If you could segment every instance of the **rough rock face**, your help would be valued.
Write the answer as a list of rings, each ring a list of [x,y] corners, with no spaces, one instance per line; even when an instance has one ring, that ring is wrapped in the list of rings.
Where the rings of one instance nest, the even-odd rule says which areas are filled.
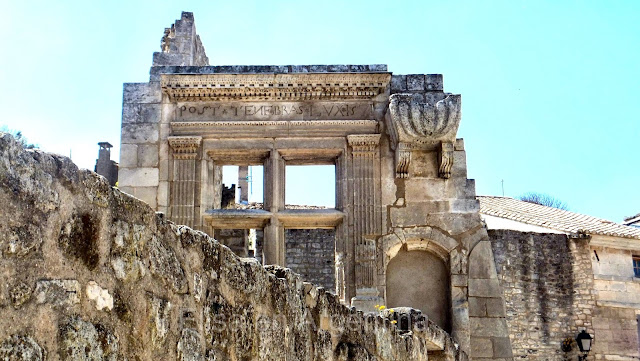
[[[237,258],[230,250],[204,234],[167,221],[144,203],[109,186],[105,179],[87,170],[80,170],[66,158],[37,151],[25,150],[7,134],[0,133],[0,360],[152,360],[425,360],[429,357],[440,360],[464,359],[446,333],[421,317],[422,322],[392,322],[389,318],[371,314],[366,315],[341,305],[334,295],[303,281],[288,269],[261,266],[255,261]],[[411,313],[410,321],[421,318]]]

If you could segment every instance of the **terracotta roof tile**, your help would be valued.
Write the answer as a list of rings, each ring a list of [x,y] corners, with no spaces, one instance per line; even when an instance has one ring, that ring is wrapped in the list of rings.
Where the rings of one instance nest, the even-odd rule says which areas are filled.
[[[534,225],[542,226],[559,231],[566,232],[574,232],[582,230],[590,234],[613,236],[627,238],[640,239],[640,228],[622,225],[611,221],[577,213],[559,209],[526,202],[509,197],[487,196],[478,196],[481,214],[495,216]]]

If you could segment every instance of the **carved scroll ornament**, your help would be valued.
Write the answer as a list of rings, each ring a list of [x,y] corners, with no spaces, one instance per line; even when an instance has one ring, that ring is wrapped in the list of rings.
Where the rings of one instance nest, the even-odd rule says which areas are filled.
[[[461,96],[449,94],[443,99],[432,104],[428,102],[423,94],[410,94],[398,93],[390,96],[389,109],[387,116],[387,128],[391,141],[391,147],[395,151],[396,177],[405,179],[408,175],[409,164],[411,160],[411,149],[434,149],[442,143],[453,143],[455,139],[461,116]],[[447,171],[450,167],[451,159],[440,160],[444,166],[440,171],[441,176],[447,178],[449,173]],[[451,153],[442,151],[442,145],[440,149],[441,156],[449,157]]]

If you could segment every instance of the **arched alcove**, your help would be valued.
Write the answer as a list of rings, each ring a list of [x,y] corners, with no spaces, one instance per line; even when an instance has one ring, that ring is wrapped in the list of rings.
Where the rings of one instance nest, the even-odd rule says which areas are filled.
[[[449,271],[447,265],[440,257],[433,253],[425,251],[407,251],[404,247],[389,261],[386,272],[386,299],[387,307],[410,307],[419,309],[435,323],[449,332],[451,331],[450,323],[450,290]]]

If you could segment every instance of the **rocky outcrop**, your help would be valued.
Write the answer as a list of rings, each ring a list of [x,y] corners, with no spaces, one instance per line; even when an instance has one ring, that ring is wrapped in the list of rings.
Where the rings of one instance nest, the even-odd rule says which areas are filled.
[[[145,203],[110,186],[104,178],[88,170],[80,170],[67,158],[34,150],[24,150],[9,134],[0,133],[0,360],[135,360],[425,360],[429,357],[450,360],[464,358],[446,333],[420,316],[411,313],[410,326],[402,320],[397,324],[387,317],[359,312],[340,304],[336,296],[303,280],[288,269],[272,266],[264,268],[254,260],[237,258],[231,251],[203,233],[166,221],[162,213],[156,213]]]

